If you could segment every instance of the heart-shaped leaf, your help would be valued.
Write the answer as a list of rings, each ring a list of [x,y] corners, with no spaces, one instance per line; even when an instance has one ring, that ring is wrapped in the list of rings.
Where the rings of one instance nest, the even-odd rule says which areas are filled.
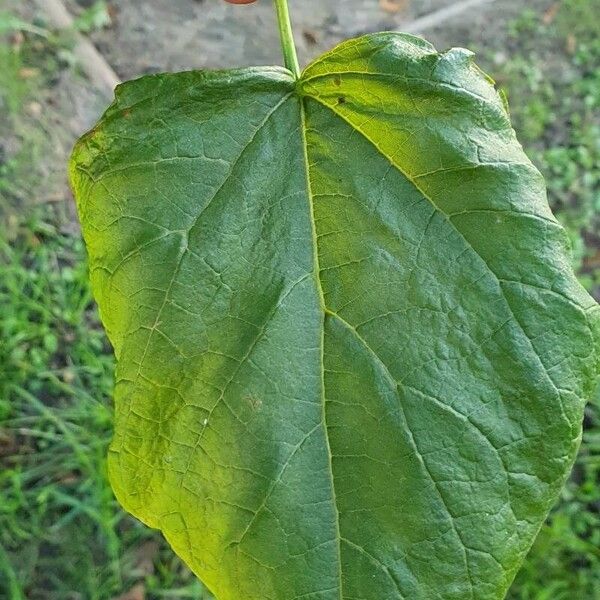
[[[570,469],[580,438],[583,407],[597,372],[598,308],[577,282],[570,267],[566,237],[547,206],[543,181],[518,144],[502,101],[466,50],[455,49],[441,54],[423,40],[399,34],[377,34],[346,42],[312,63],[297,80],[283,68],[153,75],[120,86],[115,104],[75,148],[71,174],[90,257],[91,277],[103,320],[117,355],[116,430],[110,453],[110,476],[120,502],[143,522],[159,529],[219,600],[363,600],[502,599]]]

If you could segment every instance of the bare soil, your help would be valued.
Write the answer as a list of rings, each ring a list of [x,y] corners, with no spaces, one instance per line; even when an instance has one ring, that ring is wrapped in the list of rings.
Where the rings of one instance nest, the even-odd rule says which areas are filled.
[[[123,81],[153,72],[211,68],[232,68],[251,65],[281,64],[281,54],[272,1],[263,0],[248,6],[233,6],[221,0],[108,0],[112,23],[109,27],[89,33],[89,37]],[[409,27],[415,20],[449,6],[461,4],[460,0],[289,0],[300,60],[303,65],[344,39],[365,33]],[[44,115],[50,115],[55,141],[47,154],[48,170],[56,170],[56,165],[64,164],[73,140],[94,124],[107,102],[76,69],[64,68],[54,78],[54,83],[41,97]],[[479,4],[420,33],[441,49],[453,46],[496,49],[500,60],[511,52],[507,38],[507,24],[524,11],[524,0],[480,0]],[[25,18],[44,25],[47,16],[33,0],[0,0],[0,6],[19,13]],[[92,4],[94,0],[62,0],[75,17]],[[61,172],[55,187],[47,180],[47,193],[55,197],[66,191],[66,173]],[[527,7],[541,14],[553,5],[553,0],[528,0]]]
[[[93,34],[92,38],[121,77],[125,79],[156,71],[207,68],[228,68],[252,65],[281,63],[278,35],[271,0],[261,0],[249,6],[232,6],[220,0],[111,0],[114,27]],[[403,28],[418,18],[446,7],[461,3],[456,0],[289,0],[301,65],[344,39],[369,32]],[[480,42],[501,41],[506,22],[523,10],[523,0],[488,0],[438,26],[421,33],[441,47],[470,44]],[[552,0],[532,0],[527,3],[531,8],[552,4]],[[73,10],[77,10],[77,0],[69,0]]]

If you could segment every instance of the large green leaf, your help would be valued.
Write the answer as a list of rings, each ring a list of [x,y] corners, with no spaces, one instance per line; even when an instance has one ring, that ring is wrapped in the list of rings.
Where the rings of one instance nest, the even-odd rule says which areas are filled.
[[[346,42],[310,65],[297,82],[284,68],[152,75],[119,87],[116,101],[97,126],[77,144],[72,164],[72,179],[90,258],[91,277],[104,322],[118,358],[115,437],[110,452],[110,476],[123,506],[147,524],[161,529],[174,548],[220,600],[409,600],[502,598],[570,469],[580,438],[583,407],[597,372],[598,308],[578,284],[570,268],[566,238],[547,206],[543,181],[518,144],[503,103],[467,51],[455,49],[439,54],[425,41],[399,34],[377,34]]]

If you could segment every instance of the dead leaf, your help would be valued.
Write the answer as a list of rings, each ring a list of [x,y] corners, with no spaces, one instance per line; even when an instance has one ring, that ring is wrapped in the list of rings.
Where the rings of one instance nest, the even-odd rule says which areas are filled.
[[[577,42],[576,38],[573,34],[569,34],[567,37],[566,44],[566,49],[567,53],[572,55],[576,52],[577,46]]]
[[[137,584],[127,592],[119,596],[114,598],[113,600],[145,600],[145,588],[143,584]]]
[[[556,2],[550,6],[544,13],[542,17],[542,21],[544,25],[550,25],[554,20],[560,8],[560,2]]]
[[[115,6],[111,4],[109,4],[107,8],[107,11],[111,22],[111,26],[116,24],[119,13],[119,9]]]
[[[136,551],[136,571],[145,576],[153,574],[154,570],[154,563],[159,551],[159,544],[155,541],[148,541],[140,546]]]
[[[316,45],[318,42],[317,34],[310,30],[304,29],[303,32],[303,36],[308,45]]]
[[[584,263],[584,269],[589,270],[594,270],[600,268],[600,250],[598,250],[592,255],[584,258],[583,265]]]
[[[386,12],[390,14],[396,14],[400,12],[405,10],[408,6],[410,0],[379,0],[379,4],[381,9]]]
[[[40,103],[35,101],[33,101],[28,103],[26,107],[27,111],[31,116],[35,118],[39,118],[41,116],[42,112],[42,107]]]
[[[17,453],[18,449],[17,441],[13,433],[7,430],[0,430],[0,457],[13,455]]]
[[[70,473],[65,475],[60,478],[60,482],[66,485],[73,484],[79,481],[80,477],[76,474],[74,473]]]
[[[13,48],[17,50],[21,47],[24,42],[25,38],[22,32],[20,31],[16,31],[10,35],[9,38],[9,42]]]
[[[40,71],[36,68],[35,68],[24,67],[19,70],[19,76],[23,79],[30,79],[39,75]]]

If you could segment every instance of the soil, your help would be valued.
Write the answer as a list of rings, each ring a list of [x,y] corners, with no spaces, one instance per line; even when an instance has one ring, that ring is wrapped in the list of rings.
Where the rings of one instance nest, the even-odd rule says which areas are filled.
[[[111,4],[114,9],[115,28],[94,35],[95,41],[122,77],[128,78],[141,73],[159,70],[179,70],[195,68],[223,68],[261,64],[277,64],[281,62],[278,36],[272,4],[269,0],[260,0],[255,4],[244,6],[232,6],[220,0],[154,0],[141,3],[134,0],[115,0]],[[290,7],[295,28],[300,61],[304,63],[342,39],[368,31],[393,29],[421,15],[451,4],[452,0],[303,0],[291,0]]]
[[[122,79],[128,79],[152,72],[210,68],[232,68],[251,65],[281,64],[281,54],[272,1],[264,0],[245,6],[233,6],[220,0],[108,0],[113,25],[88,35]],[[421,17],[462,2],[458,0],[289,0],[300,62],[304,64],[346,38],[374,31],[402,29]],[[522,0],[475,0],[475,6],[421,33],[439,48],[457,46],[505,48],[506,24],[522,12],[524,5]],[[45,18],[32,0],[7,0],[29,17]],[[76,15],[89,6],[92,0],[64,0],[71,12]],[[541,13],[553,4],[553,0],[528,0],[527,7]],[[88,127],[97,116],[97,106],[89,102],[89,119],[82,119]]]
[[[110,26],[87,35],[123,80],[154,72],[209,68],[228,68],[265,64],[281,64],[281,54],[272,1],[263,0],[248,6],[233,6],[220,0],[107,0],[112,21]],[[300,62],[304,64],[346,38],[369,32],[407,28],[420,17],[461,2],[457,0],[289,0]],[[506,55],[508,46],[506,40],[507,23],[523,12],[523,0],[480,0],[477,5],[420,33],[441,49],[453,46],[467,46],[471,48],[496,48],[500,56]],[[106,106],[106,100],[96,93],[92,85],[72,69],[64,69],[57,76],[58,85],[48,92],[53,129],[59,133],[61,144],[55,144],[48,157],[50,169],[65,162],[68,151],[76,137],[93,125]],[[33,0],[1,0],[12,10],[43,25],[47,16]],[[80,14],[94,0],[63,0],[74,16]],[[528,0],[527,7],[541,14],[553,4],[553,0]],[[58,195],[58,190],[48,189],[49,194]],[[64,192],[67,178],[61,177]]]
[[[92,39],[121,77],[127,79],[149,72],[210,68],[233,68],[241,66],[282,63],[272,1],[263,0],[248,6],[232,6],[220,0],[112,0],[113,27],[92,34]],[[295,30],[300,62],[304,64],[344,39],[369,32],[403,28],[418,18],[443,8],[462,3],[455,0],[289,0]],[[422,33],[441,48],[456,45],[489,44],[491,40],[503,40],[506,22],[523,11],[523,0],[482,0],[480,4]],[[533,9],[551,6],[553,0],[532,0],[527,4]],[[77,3],[87,0],[69,0],[72,10],[77,11]]]

